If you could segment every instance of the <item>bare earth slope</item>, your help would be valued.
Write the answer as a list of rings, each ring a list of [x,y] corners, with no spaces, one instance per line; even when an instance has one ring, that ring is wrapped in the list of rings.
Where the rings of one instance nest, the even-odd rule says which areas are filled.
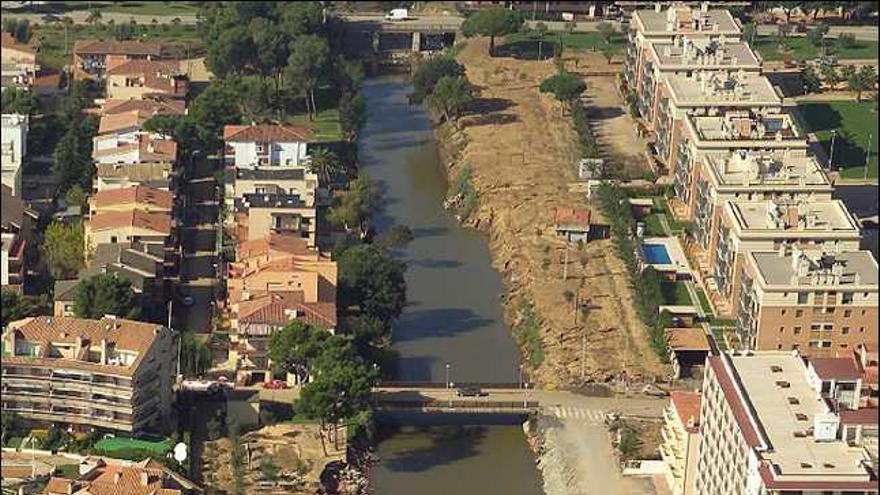
[[[563,117],[559,103],[538,91],[539,82],[556,72],[553,63],[488,57],[488,39],[470,39],[458,58],[465,66],[470,81],[481,88],[478,110],[460,119],[459,126],[467,136],[467,144],[449,174],[454,175],[459,164],[470,163],[474,170],[474,182],[481,204],[469,223],[488,233],[494,266],[503,274],[508,290],[508,315],[514,320],[520,295],[532,299],[544,322],[541,331],[545,356],[544,363],[531,375],[547,387],[576,385],[586,381],[604,381],[624,369],[631,378],[663,375],[663,366],[648,345],[647,333],[634,311],[623,266],[613,253],[609,240],[592,241],[582,249],[569,249],[568,280],[562,281],[565,244],[552,232],[555,207],[587,206],[584,195],[569,192],[569,185],[575,179],[573,164],[577,157],[575,134],[568,116]],[[575,324],[574,303],[566,299],[566,291],[576,294],[581,303],[588,302],[590,307],[585,326],[580,313]],[[584,337],[586,341],[586,359],[581,360]]]

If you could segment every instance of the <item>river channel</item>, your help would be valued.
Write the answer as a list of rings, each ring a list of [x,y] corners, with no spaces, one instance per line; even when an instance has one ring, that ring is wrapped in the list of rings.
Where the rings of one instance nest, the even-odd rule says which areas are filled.
[[[410,85],[399,78],[381,78],[368,81],[364,88],[369,119],[360,139],[361,172],[378,182],[385,198],[385,207],[375,220],[380,230],[397,223],[412,228],[415,240],[394,253],[408,264],[406,276],[408,305],[393,330],[394,349],[400,355],[394,374],[395,380],[444,382],[447,378],[453,382],[517,382],[521,356],[504,322],[499,296],[503,293],[502,279],[491,266],[490,252],[482,235],[462,228],[442,207],[447,185],[445,169],[439,158],[431,124],[422,107],[407,104]],[[372,478],[376,494],[536,495],[541,493],[539,476],[520,425],[496,423],[492,425],[446,424],[401,425],[390,431],[378,447],[379,462],[374,466]]]

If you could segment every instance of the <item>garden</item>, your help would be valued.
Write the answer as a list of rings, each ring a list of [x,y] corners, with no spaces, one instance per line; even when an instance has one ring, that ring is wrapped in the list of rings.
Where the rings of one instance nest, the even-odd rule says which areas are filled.
[[[832,131],[835,131],[833,164],[835,169],[840,169],[842,178],[878,177],[878,125],[876,105],[867,102],[839,101],[799,104],[798,109],[810,130],[815,133],[826,154],[830,154]],[[867,157],[867,175],[865,169],[866,155]]]

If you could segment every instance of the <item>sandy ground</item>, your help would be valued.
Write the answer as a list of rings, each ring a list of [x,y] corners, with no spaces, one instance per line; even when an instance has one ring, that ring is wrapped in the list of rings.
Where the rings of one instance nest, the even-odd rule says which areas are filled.
[[[247,445],[245,465],[245,490],[249,493],[267,489],[271,491],[271,487],[261,485],[261,464],[270,458],[278,469],[278,481],[291,483],[304,482],[299,488],[292,486],[285,486],[286,493],[313,493],[319,485],[320,475],[327,463],[344,459],[346,442],[344,429],[339,431],[338,448],[334,448],[332,443],[326,443],[327,454],[323,451],[317,425],[278,424],[270,426],[242,435],[242,443]],[[231,441],[225,437],[205,444],[205,484],[210,488],[232,493],[234,484],[231,463]]]
[[[476,112],[462,118],[459,123],[468,142],[450,173],[455,175],[457,164],[470,163],[474,169],[474,183],[480,196],[480,207],[469,223],[488,233],[494,265],[504,277],[508,291],[508,315],[515,318],[512,309],[522,296],[533,299],[543,320],[541,335],[544,345],[545,361],[532,376],[547,388],[575,385],[585,381],[605,381],[624,369],[630,377],[660,376],[665,370],[649,347],[646,330],[635,314],[622,263],[612,254],[610,240],[592,241],[583,249],[571,248],[568,254],[568,280],[562,280],[565,245],[553,232],[554,212],[557,207],[587,206],[585,196],[568,192],[575,177],[574,163],[578,157],[574,132],[569,118],[553,98],[538,91],[539,82],[556,72],[552,61],[524,61],[507,58],[487,58],[488,39],[471,39],[459,56],[470,80],[482,89]],[[585,326],[581,317],[575,322],[574,305],[565,299],[566,290],[577,294],[577,299],[591,308]],[[615,94],[597,85],[597,98],[610,108]],[[586,358],[581,360],[583,339],[586,339]]]

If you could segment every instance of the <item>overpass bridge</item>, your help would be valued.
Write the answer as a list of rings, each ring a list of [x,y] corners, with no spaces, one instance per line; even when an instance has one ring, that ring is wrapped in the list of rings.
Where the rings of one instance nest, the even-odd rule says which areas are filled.
[[[410,51],[414,52],[438,50],[453,45],[463,20],[459,17],[445,16],[418,16],[406,20],[388,21],[381,15],[346,15],[344,26],[346,33],[346,44],[359,47],[363,51],[371,51],[375,53]]]

